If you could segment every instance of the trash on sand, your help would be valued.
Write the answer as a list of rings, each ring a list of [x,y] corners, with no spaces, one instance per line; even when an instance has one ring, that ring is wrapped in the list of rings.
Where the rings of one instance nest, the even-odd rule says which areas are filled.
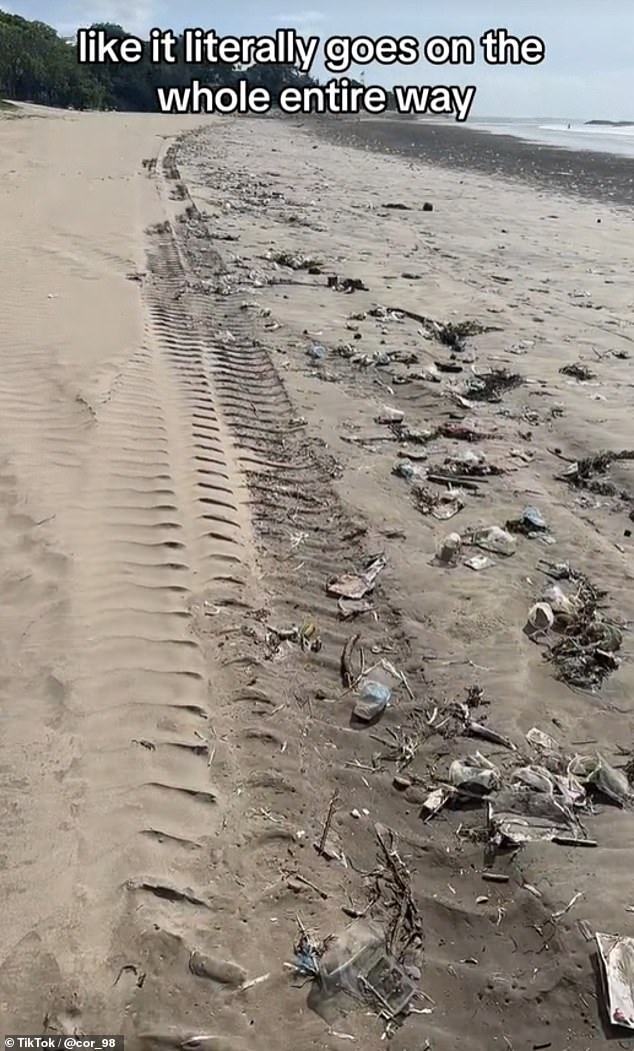
[[[572,611],[564,616],[561,635],[549,647],[545,655],[557,667],[557,677],[569,685],[593,690],[600,687],[609,674],[620,667],[620,659],[615,655],[622,645],[623,637],[621,628],[600,607],[607,593],[594,587],[587,577],[571,568],[567,563],[550,573],[562,579],[569,579],[577,585],[576,593],[570,597]]]
[[[476,400],[484,400],[492,402],[498,402],[502,400],[502,395],[505,391],[515,388],[524,382],[522,377],[505,369],[494,369],[486,373],[475,374],[470,378],[464,392],[467,397]]]
[[[416,465],[409,459],[404,459],[397,462],[392,469],[392,474],[403,478],[408,481],[412,481],[416,479],[420,479],[425,477],[425,471]]]
[[[317,260],[300,254],[288,251],[281,251],[274,254],[269,254],[268,258],[279,265],[284,266],[293,270],[307,270],[313,273],[317,274],[321,273],[322,264]]]
[[[570,767],[565,775],[558,774],[536,764],[532,764],[524,767],[516,768],[511,775],[511,784],[523,784],[537,792],[543,792],[567,806],[582,807],[586,802],[586,793],[582,782],[570,772]]]
[[[457,759],[452,762],[449,769],[449,781],[455,788],[464,790],[470,794],[484,794],[500,787],[501,781],[500,772],[496,766],[477,752],[476,755],[464,760]]]
[[[328,287],[349,294],[359,290],[368,291],[368,288],[361,279],[346,277],[341,280],[337,274],[328,277]]]
[[[319,941],[307,931],[298,918],[299,929],[299,935],[293,947],[294,957],[294,966],[301,975],[305,976],[318,977],[320,973],[320,961],[326,951],[328,941]]]
[[[365,599],[348,599],[340,597],[338,601],[338,609],[344,619],[349,619],[361,614],[374,612],[374,607],[372,603]]]
[[[423,445],[437,437],[437,431],[426,428],[412,428],[403,419],[390,421],[389,426],[396,438],[402,442]]]
[[[479,492],[479,486],[468,477],[451,472],[447,473],[439,473],[433,469],[427,471],[427,480],[438,484],[447,485],[451,492],[455,492],[455,486],[458,485],[461,490],[466,490],[470,492]]]
[[[469,535],[465,537],[466,542],[496,554],[504,556],[509,556],[514,554],[516,549],[516,540],[508,531],[498,526],[495,525],[475,530]]]
[[[422,804],[422,816],[427,820],[429,820],[438,813],[455,794],[454,789],[448,786],[443,785],[431,791]]]
[[[308,356],[316,360],[323,360],[327,355],[327,349],[323,345],[319,344],[312,344],[307,350],[306,352]]]
[[[610,1021],[615,1025],[634,1029],[634,938],[612,934],[596,933],[596,940],[603,970],[604,990]]]
[[[553,613],[559,616],[571,616],[577,611],[578,607],[574,597],[567,596],[558,584],[552,584],[547,587],[542,594],[542,601],[548,603]]]
[[[416,484],[412,490],[412,496],[418,510],[423,514],[430,514],[438,520],[448,520],[456,515],[464,506],[464,501],[454,493],[446,494],[437,494],[425,487]]]
[[[538,602],[533,605],[529,611],[527,621],[527,627],[532,630],[538,632],[546,631],[554,626],[555,619],[553,611],[548,603],[544,602]]]
[[[459,453],[446,457],[441,471],[447,474],[461,475],[469,477],[482,477],[495,476],[504,473],[501,468],[489,462],[487,456],[482,452],[476,452],[471,449],[464,449]]]
[[[280,643],[286,641],[296,643],[306,652],[319,652],[322,647],[322,643],[317,626],[311,622],[306,622],[300,626],[294,625],[287,629],[271,626],[267,627],[267,642],[273,653],[279,653]]]
[[[450,322],[446,323],[432,322],[428,326],[436,337],[440,342],[456,351],[461,351],[465,349],[465,342],[467,338],[476,335],[489,331],[486,327],[477,322],[467,320],[463,322],[454,323]]]
[[[614,452],[608,451],[589,456],[572,463],[560,477],[558,478],[577,488],[584,488],[596,493],[611,495],[616,488],[613,484],[606,480],[597,479],[595,475],[605,475],[613,463],[625,460],[634,460],[634,449],[625,449]]]
[[[455,565],[460,555],[462,547],[462,539],[459,533],[454,532],[447,535],[441,543],[437,556],[438,561],[447,565]]]
[[[382,713],[389,704],[392,692],[390,688],[381,683],[367,679],[360,689],[360,696],[354,707],[354,715],[363,721],[370,722]]]
[[[598,752],[595,756],[575,756],[570,763],[569,772],[575,775],[586,784],[590,785],[622,807],[634,802],[634,794],[625,773],[612,767]]]
[[[440,361],[436,360],[434,364],[439,371],[445,373],[450,373],[455,374],[464,371],[464,366],[456,361]]]
[[[596,374],[587,366],[580,362],[568,364],[559,369],[560,374],[567,375],[582,381],[588,381],[596,378]]]
[[[408,1006],[416,991],[411,979],[387,947],[388,936],[383,930],[368,920],[359,919],[342,932],[331,939],[325,950],[317,959],[317,975],[319,979],[319,988],[313,998],[315,1003],[347,994],[355,1000],[371,1005],[380,1017],[392,1023],[401,1016],[406,1016]]]
[[[383,406],[381,412],[374,418],[374,422],[378,424],[390,424],[403,422],[404,415],[404,411],[387,406]]]
[[[536,508],[531,506],[524,509],[519,519],[506,521],[506,529],[511,532],[516,533],[520,533],[530,538],[548,531],[548,525],[540,511]]]
[[[507,348],[509,352],[518,355],[528,353],[526,352],[534,346],[534,341],[530,340],[524,340],[511,345]]]
[[[527,741],[535,748],[545,753],[559,755],[561,750],[558,742],[551,736],[535,727],[532,727],[526,734]]]
[[[460,440],[464,440],[470,442],[477,442],[494,436],[489,433],[479,431],[474,427],[466,425],[463,423],[449,423],[441,425],[438,429],[438,435],[449,439]]]
[[[553,841],[559,838],[567,838],[582,839],[582,830],[569,808],[558,802],[545,793],[537,793],[528,788],[517,787],[502,790],[489,798],[487,802],[489,827],[492,841],[496,846],[517,845],[528,842],[543,841]]]
[[[555,580],[566,580],[575,578],[575,573],[569,562],[552,563],[540,558],[539,562],[540,564],[539,568],[544,567],[542,570],[545,574]]]
[[[476,555],[464,561],[465,566],[475,571],[479,571],[494,566],[495,562],[487,556],[481,555]]]
[[[386,568],[387,560],[383,554],[371,556],[362,572],[343,573],[338,577],[331,580],[327,585],[327,593],[334,596],[339,596],[346,599],[362,599],[367,594],[372,591],[380,574]]]

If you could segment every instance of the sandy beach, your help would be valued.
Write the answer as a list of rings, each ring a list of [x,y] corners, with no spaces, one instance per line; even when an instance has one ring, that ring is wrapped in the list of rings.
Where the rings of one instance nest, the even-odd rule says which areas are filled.
[[[70,113],[27,107],[0,122],[0,279],[4,308],[0,334],[1,692],[0,895],[5,906],[0,958],[0,1011],[6,1033],[124,1033],[128,1049],[378,1048],[483,1051],[583,1051],[627,1044],[629,1029],[609,1024],[594,934],[633,936],[632,816],[625,769],[633,754],[631,635],[634,460],[615,454],[632,449],[633,341],[631,170],[597,156],[593,191],[586,155],[565,154],[573,178],[518,177],[527,143],[507,143],[457,130],[461,145],[413,152],[410,128],[383,124]],[[295,971],[297,939],[304,931],[304,961],[329,960],[329,939],[363,916],[383,931],[409,997],[406,1017],[394,1017],[367,973],[363,999],[314,1008],[317,983]],[[389,703],[370,724],[353,716],[366,682],[390,689]],[[553,626],[530,636],[526,618],[548,587]],[[555,829],[557,842],[536,832],[536,819]],[[471,779],[456,780],[456,759],[471,768]],[[442,806],[425,808],[440,789]]]

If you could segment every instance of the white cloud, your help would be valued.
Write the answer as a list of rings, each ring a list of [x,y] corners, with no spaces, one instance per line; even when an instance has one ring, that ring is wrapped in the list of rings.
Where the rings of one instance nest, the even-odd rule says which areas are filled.
[[[77,28],[99,22],[107,22],[121,25],[128,33],[143,35],[155,25],[156,9],[154,0],[94,0],[90,4],[77,0],[73,0],[64,7],[64,19],[63,30],[67,27]]]
[[[325,21],[326,17],[324,13],[318,10],[302,10],[292,13],[284,12],[271,16],[271,20],[281,25],[283,24],[292,26],[300,24],[305,24],[316,23]]]

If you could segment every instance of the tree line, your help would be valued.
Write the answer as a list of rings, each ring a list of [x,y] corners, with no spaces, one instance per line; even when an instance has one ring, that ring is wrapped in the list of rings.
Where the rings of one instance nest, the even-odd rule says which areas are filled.
[[[193,78],[207,85],[233,85],[240,79],[247,79],[251,85],[267,87],[273,96],[286,85],[317,84],[315,80],[288,64],[269,64],[255,65],[244,71],[230,64],[199,65],[184,64],[182,38],[176,49],[177,63],[152,64],[149,59],[149,43],[145,44],[142,60],[134,64],[78,64],[74,40],[64,39],[51,27],[40,21],[32,21],[0,10],[0,97],[58,107],[81,109],[113,109],[125,111],[155,111],[159,109],[156,93],[158,87],[187,87]],[[122,26],[100,23],[92,27],[105,30],[109,38],[127,36]]]

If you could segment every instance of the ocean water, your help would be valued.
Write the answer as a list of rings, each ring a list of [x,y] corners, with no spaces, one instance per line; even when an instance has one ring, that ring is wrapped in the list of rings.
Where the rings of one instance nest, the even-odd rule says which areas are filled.
[[[582,122],[563,119],[540,119],[479,118],[475,117],[467,121],[467,127],[495,134],[509,135],[536,143],[574,150],[585,150],[634,157],[634,126],[618,127],[599,125],[587,125]]]

